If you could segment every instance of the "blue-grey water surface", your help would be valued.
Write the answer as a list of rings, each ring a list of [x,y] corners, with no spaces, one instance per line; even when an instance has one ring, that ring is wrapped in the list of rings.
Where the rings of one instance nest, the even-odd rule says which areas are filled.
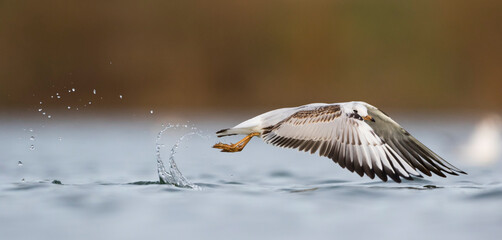
[[[160,123],[177,123],[178,119],[160,116],[141,119],[118,117],[57,118],[41,120],[3,116],[0,120],[0,239],[345,239],[349,238],[368,239],[499,239],[502,232],[502,168],[500,162],[487,166],[475,166],[459,160],[458,149],[473,128],[473,122],[456,119],[452,124],[447,118],[429,119],[398,118],[411,133],[450,162],[469,173],[463,176],[443,178],[436,177],[405,181],[400,184],[362,178],[334,164],[330,160],[294,150],[273,147],[256,138],[240,153],[222,153],[210,147],[218,141],[235,142],[240,138],[217,139],[213,133],[217,130],[234,125],[244,119],[240,117],[213,116],[208,120],[202,117],[191,119],[188,128],[181,127],[165,133],[162,139],[162,160],[168,161],[170,148],[179,137],[195,126],[209,137],[189,136],[183,141],[177,151],[175,159],[183,175],[190,181],[200,186],[199,190],[180,188],[174,186],[158,184],[155,150],[156,135],[162,128]]]

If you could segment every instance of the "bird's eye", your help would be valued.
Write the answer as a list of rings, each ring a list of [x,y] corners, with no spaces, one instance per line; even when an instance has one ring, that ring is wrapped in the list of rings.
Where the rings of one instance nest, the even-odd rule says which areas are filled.
[[[353,112],[357,114],[359,112],[356,110],[352,110],[355,111]]]

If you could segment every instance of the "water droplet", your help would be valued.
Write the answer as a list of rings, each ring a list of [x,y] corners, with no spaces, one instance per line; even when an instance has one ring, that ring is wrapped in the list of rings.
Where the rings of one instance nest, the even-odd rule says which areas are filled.
[[[68,90],[69,93],[71,93],[71,90]]]
[[[61,141],[62,141],[62,137],[58,137],[58,140]]]
[[[41,114],[46,115],[46,113],[44,112]]]
[[[33,132],[33,129],[31,128],[30,127],[29,132]]]
[[[90,100],[88,104],[91,105],[92,103]]]
[[[41,108],[37,110],[40,112],[43,110]]]
[[[40,104],[44,103],[42,102],[41,100]]]
[[[76,110],[78,111],[79,109],[77,106]]]
[[[73,91],[71,92],[75,92],[75,88],[70,89]]]
[[[119,95],[119,98],[122,99],[124,97],[121,95]]]
[[[69,107],[68,105],[67,109],[71,109],[70,105]]]
[[[57,96],[58,99],[62,98],[60,97],[62,96]]]
[[[112,61],[110,61],[109,63],[111,66],[112,62]]]
[[[23,163],[20,161],[18,161],[18,166],[23,166]]]
[[[96,94],[96,89],[93,89],[93,94]]]
[[[153,114],[155,112],[152,110],[150,110],[150,114]]]
[[[49,120],[51,117],[51,115],[48,115]]]
[[[56,96],[59,96],[59,93],[56,93]]]
[[[54,96],[51,96],[51,98],[54,98]]]
[[[34,150],[35,148],[36,147],[32,144],[31,146],[30,144],[30,150]]]
[[[31,141],[34,141],[35,139],[34,135],[33,137],[32,135],[30,138]]]

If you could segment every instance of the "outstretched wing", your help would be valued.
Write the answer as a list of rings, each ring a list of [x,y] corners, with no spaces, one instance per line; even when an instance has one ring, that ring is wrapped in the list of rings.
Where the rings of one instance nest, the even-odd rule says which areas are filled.
[[[400,141],[395,135],[406,135],[402,132],[394,133],[396,126],[390,126],[395,123],[399,129],[403,129],[389,118],[392,122],[386,119],[384,114],[378,115],[375,125],[371,125],[356,115],[343,112],[339,105],[326,105],[310,109],[300,110],[277,124],[265,128],[262,134],[264,141],[276,146],[288,148],[296,148],[302,151],[319,152],[319,156],[324,156],[331,159],[342,167],[357,173],[361,176],[365,174],[373,179],[375,175],[387,182],[387,176],[397,182],[401,181],[400,176],[409,180],[413,176],[422,177],[416,170],[417,168],[426,174],[431,176],[430,171],[444,177],[441,171],[456,175],[454,171],[461,171],[451,166],[437,169],[438,164],[450,165],[441,159],[437,164],[421,164],[425,158],[430,159],[433,153],[415,139],[407,142],[404,137]],[[382,131],[389,131],[389,136],[393,137],[401,146],[415,143],[415,151],[402,153],[399,147],[388,143],[385,139],[381,137]]]
[[[465,172],[457,168],[443,159],[415,138],[408,132],[383,112],[375,108],[368,109],[368,114],[374,118],[375,122],[367,122],[377,135],[396,151],[401,158],[405,160],[410,165],[419,170],[430,177],[432,172],[442,177],[447,177],[442,173],[445,172],[451,174],[451,175],[466,174]]]

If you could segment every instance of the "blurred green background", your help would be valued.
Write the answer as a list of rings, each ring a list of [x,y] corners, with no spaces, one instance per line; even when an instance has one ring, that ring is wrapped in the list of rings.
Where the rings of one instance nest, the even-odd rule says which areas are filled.
[[[20,110],[34,108],[41,100],[47,106],[59,104],[53,96],[57,93],[62,95],[74,87],[77,94],[63,96],[66,105],[81,105],[92,97],[92,89],[97,89],[102,99],[93,107],[107,109],[158,108],[176,110],[218,109],[231,111],[243,108],[271,108],[299,105],[314,102],[334,102],[362,100],[383,108],[449,111],[468,110],[499,111],[502,107],[502,1],[400,1],[298,1],[96,1],[2,1],[0,5],[0,108],[4,110]]]

